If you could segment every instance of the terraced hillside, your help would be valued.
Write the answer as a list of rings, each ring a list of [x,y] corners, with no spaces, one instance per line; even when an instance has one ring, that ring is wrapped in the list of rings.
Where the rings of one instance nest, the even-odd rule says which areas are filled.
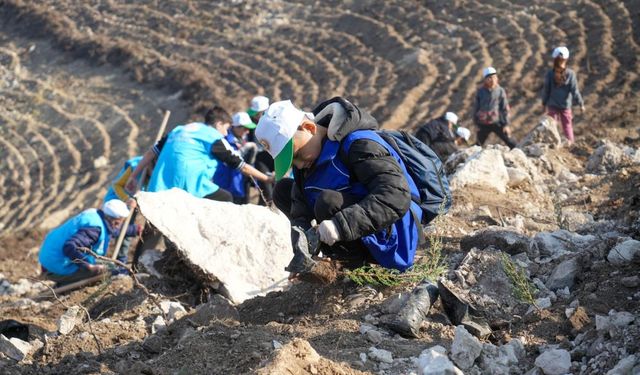
[[[244,1],[222,2],[198,1],[111,1],[47,0],[35,2],[9,0],[0,2],[2,71],[2,155],[1,224],[5,229],[23,227],[61,209],[97,203],[113,170],[122,160],[146,147],[160,116],[159,107],[181,106],[178,96],[193,113],[215,100],[234,110],[243,109],[249,97],[259,92],[276,99],[289,98],[307,109],[330,95],[345,95],[371,111],[386,128],[411,128],[449,109],[458,113],[467,125],[482,66],[495,65],[510,96],[516,136],[528,131],[541,111],[538,95],[553,46],[566,43],[572,51],[571,66],[578,71],[589,113],[578,119],[578,136],[586,129],[607,128],[599,113],[629,98],[640,86],[638,57],[640,53],[640,1],[572,1],[568,2],[526,1],[347,1]],[[109,167],[94,170],[93,161],[105,156]]]

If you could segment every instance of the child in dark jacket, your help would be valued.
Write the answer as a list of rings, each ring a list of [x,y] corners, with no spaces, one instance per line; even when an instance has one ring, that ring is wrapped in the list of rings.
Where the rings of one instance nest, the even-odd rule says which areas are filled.
[[[572,111],[573,100],[575,99],[580,106],[584,114],[584,102],[579,90],[576,73],[571,69],[567,68],[567,63],[569,56],[569,51],[567,47],[562,46],[554,49],[552,56],[554,60],[553,69],[549,70],[545,76],[542,94],[542,103],[547,114],[562,124],[563,131],[570,146],[574,141],[574,137],[572,123],[573,116]]]
[[[382,266],[403,271],[412,265],[418,243],[422,210],[410,197],[419,193],[397,152],[373,131],[378,128],[377,122],[371,115],[338,96],[321,104],[310,115],[298,109],[289,101],[276,102],[269,107],[260,120],[255,133],[258,140],[274,159],[277,183],[274,193],[274,204],[292,220],[292,242],[294,246],[294,259],[286,269],[293,273],[307,272],[314,265],[308,254],[301,254],[299,244],[306,245],[305,234],[314,218],[318,224],[316,233],[323,245],[323,254],[331,254],[339,249],[346,250],[348,256],[358,254],[364,259],[367,254]],[[293,165],[294,179],[281,179]]]
[[[483,86],[477,90],[474,112],[474,122],[478,126],[477,139],[477,144],[482,146],[490,134],[494,133],[511,148],[516,147],[516,142],[510,137],[511,131],[509,127],[509,104],[505,90],[498,84],[498,80],[497,71],[492,67],[488,67],[483,70]]]

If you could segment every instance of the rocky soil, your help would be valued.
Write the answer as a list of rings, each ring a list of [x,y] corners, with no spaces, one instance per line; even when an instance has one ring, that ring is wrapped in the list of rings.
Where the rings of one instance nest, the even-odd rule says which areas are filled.
[[[640,151],[638,79],[640,5],[636,1],[518,2],[290,2],[237,1],[226,3],[179,1],[121,3],[76,1],[28,2],[9,0],[0,3],[0,192],[0,316],[29,326],[9,322],[0,329],[13,338],[0,338],[0,373],[284,374],[430,374],[434,373],[629,374],[640,372],[640,267]],[[196,117],[203,106],[215,101],[239,111],[255,92],[278,98],[292,98],[304,108],[332,95],[346,95],[371,112],[388,128],[410,128],[450,108],[467,120],[481,67],[496,65],[512,100],[514,128],[521,145],[512,151],[501,146],[471,147],[453,156],[445,163],[455,195],[453,208],[431,232],[442,238],[448,271],[442,277],[488,321],[492,334],[476,338],[464,328],[452,326],[439,302],[434,305],[416,340],[403,338],[387,326],[413,285],[397,287],[359,286],[342,277],[332,285],[294,284],[284,291],[250,299],[236,306],[201,286],[173,264],[158,265],[162,278],[143,273],[138,278],[152,293],[147,295],[128,277],[117,277],[53,299],[38,278],[37,250],[46,231],[77,210],[100,202],[112,175],[126,157],[143,152],[152,140],[164,109],[173,110],[171,125]],[[572,50],[571,64],[579,73],[589,111],[576,117],[576,145],[563,145],[554,123],[541,118],[537,95],[552,47],[566,42]],[[509,277],[508,263],[523,271],[534,303],[522,297],[522,286]]]

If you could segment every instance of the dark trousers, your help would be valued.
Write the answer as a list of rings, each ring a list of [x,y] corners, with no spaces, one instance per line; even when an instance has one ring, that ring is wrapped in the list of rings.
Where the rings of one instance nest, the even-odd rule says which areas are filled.
[[[59,287],[99,275],[99,273],[95,273],[83,267],[80,267],[79,270],[72,274],[66,275],[60,275],[56,274],[43,270],[42,276],[47,279],[55,282],[56,283],[55,287]]]
[[[267,151],[261,151],[257,153],[255,164],[255,168],[261,172],[266,174],[274,171],[274,163],[272,158]],[[262,191],[259,200],[259,205],[266,205],[265,199],[269,201],[273,200],[274,188],[273,184],[271,183],[258,182],[259,187]],[[262,196],[262,195],[264,195],[264,200]]]
[[[204,197],[206,199],[215,200],[213,201],[233,202],[234,200],[232,194],[228,191],[222,188],[220,188],[213,193],[212,193]]]
[[[324,220],[330,219],[341,210],[347,207],[359,202],[362,198],[332,190],[324,190],[319,195],[316,200],[313,210],[314,217],[319,225]],[[374,262],[368,251],[360,239],[351,241],[340,241],[331,246],[323,244],[322,253],[328,256],[334,258],[358,262],[363,261]],[[275,206],[284,213],[290,220],[292,219],[290,215],[292,202],[291,195],[294,184],[294,180],[289,178],[284,178],[275,185],[273,197]]]
[[[516,142],[505,133],[504,128],[496,124],[491,124],[487,125],[478,125],[478,131],[476,136],[477,140],[477,145],[483,146],[486,141],[488,137],[491,133],[495,133],[508,147],[512,149],[516,146]]]

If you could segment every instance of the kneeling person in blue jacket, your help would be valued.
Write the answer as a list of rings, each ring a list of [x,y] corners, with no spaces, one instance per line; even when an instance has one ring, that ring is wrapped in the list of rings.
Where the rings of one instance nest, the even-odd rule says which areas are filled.
[[[274,159],[277,183],[274,193],[274,204],[291,219],[294,258],[286,269],[294,274],[308,272],[315,264],[306,248],[312,220],[318,222],[317,235],[323,244],[322,253],[337,258],[359,256],[364,260],[368,257],[382,266],[403,271],[412,266],[419,239],[419,228],[422,212],[418,204],[412,201],[411,195],[419,196],[416,186],[396,151],[377,134],[378,123],[374,118],[343,98],[337,97],[320,104],[311,115],[300,110],[289,101],[274,102],[261,117],[255,133],[258,140]],[[283,178],[292,166],[294,178]]]
[[[102,256],[106,255],[111,237],[118,235],[124,220],[129,214],[129,210],[126,204],[118,199],[113,199],[104,203],[101,209],[88,209],[69,219],[64,223],[47,234],[39,252],[39,261],[42,267],[43,277],[56,281],[57,287],[97,275],[106,271],[106,267],[96,263],[95,257],[85,252],[80,248],[89,248],[95,253]],[[134,236],[140,234],[141,227],[132,223],[127,229],[126,236]]]

